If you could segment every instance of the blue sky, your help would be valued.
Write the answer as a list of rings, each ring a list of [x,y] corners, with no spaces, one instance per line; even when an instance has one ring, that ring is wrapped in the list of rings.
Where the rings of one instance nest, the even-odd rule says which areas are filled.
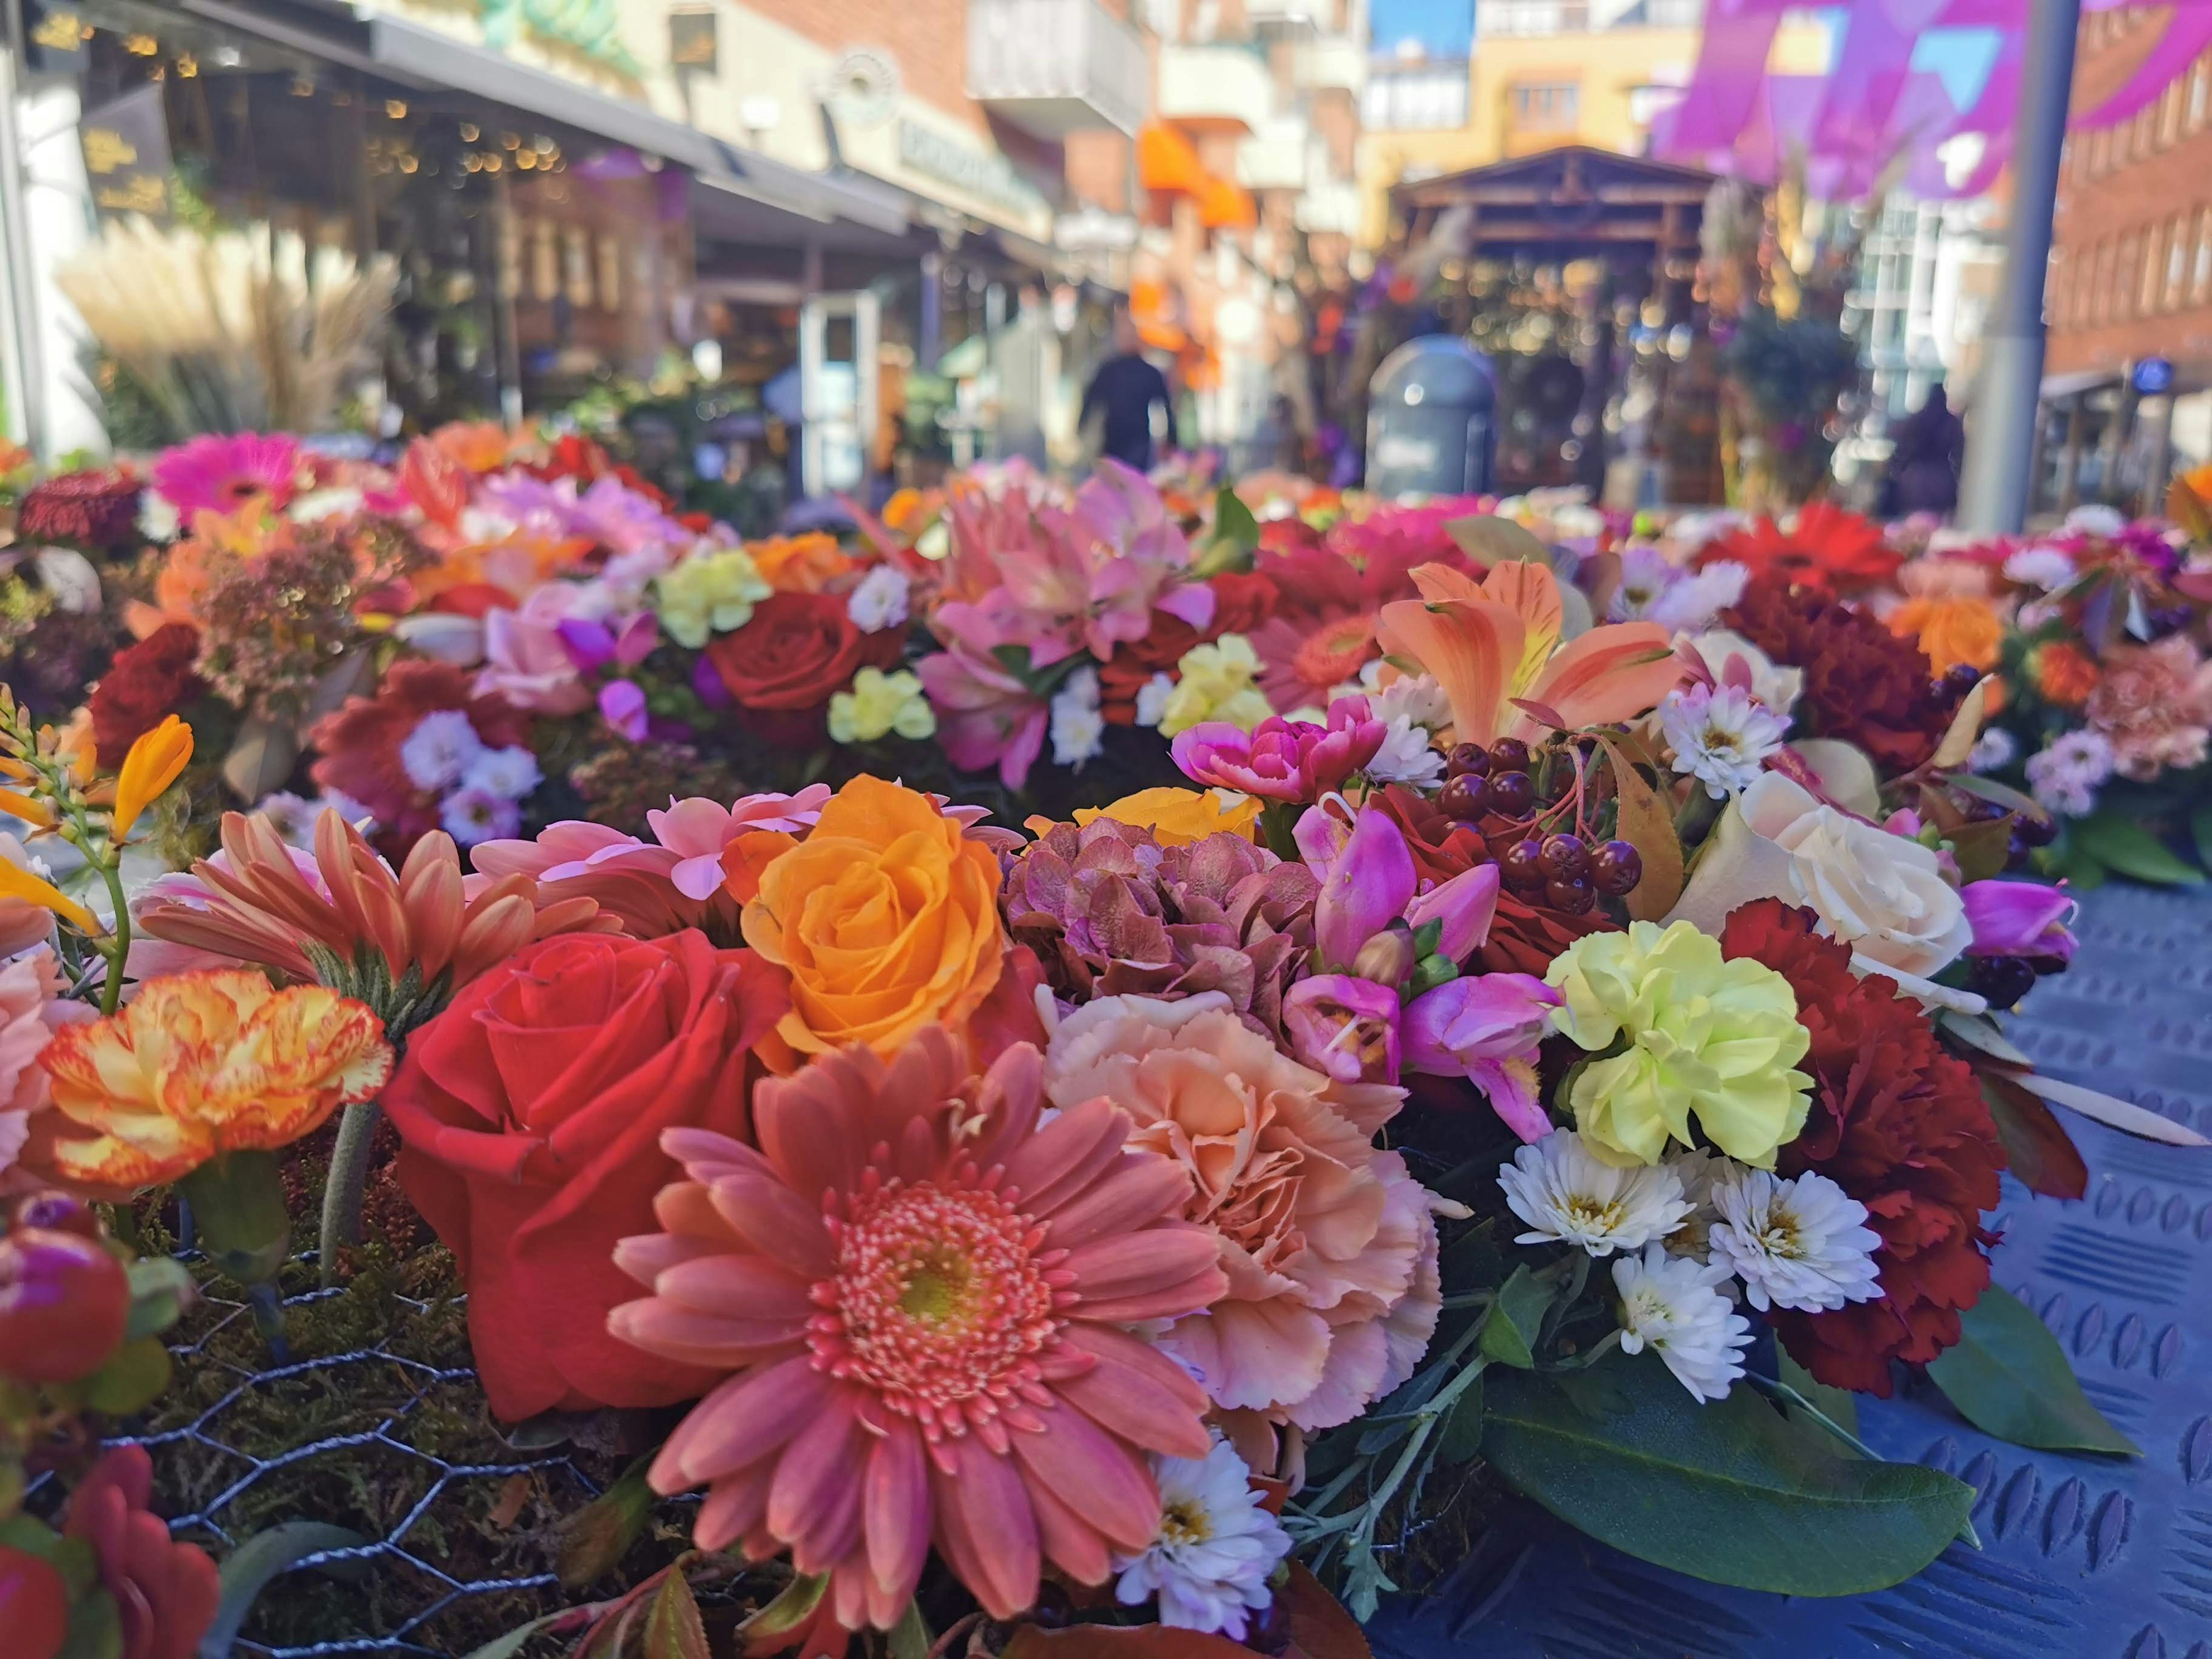
[[[1419,39],[1433,56],[1464,56],[1468,51],[1473,30],[1473,0],[1370,0],[1370,32],[1376,51],[1385,52],[1407,38]]]

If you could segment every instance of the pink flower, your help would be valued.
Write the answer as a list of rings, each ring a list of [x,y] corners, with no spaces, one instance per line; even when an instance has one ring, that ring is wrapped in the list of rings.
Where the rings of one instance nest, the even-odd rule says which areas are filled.
[[[265,497],[279,511],[289,503],[296,492],[302,457],[298,441],[288,434],[203,434],[163,453],[152,465],[152,479],[156,491],[173,505],[187,524],[198,511],[230,514],[255,496]]]
[[[642,743],[651,732],[647,698],[643,690],[635,681],[617,678],[604,684],[598,692],[597,705],[608,727],[630,743]]]
[[[2111,739],[2118,773],[2142,782],[2154,780],[2166,767],[2189,768],[2204,762],[2212,732],[2212,663],[2207,663],[2196,642],[2185,633],[2175,633],[2149,646],[2116,646],[2106,654],[2104,678],[2084,706],[2091,726]]]
[[[51,1104],[47,1075],[36,1059],[59,1027],[98,1018],[97,1009],[90,1003],[60,1000],[63,983],[52,951],[42,945],[0,966],[0,1194],[41,1183],[18,1172],[15,1167],[30,1135],[32,1119]]]
[[[932,1544],[990,1614],[1006,1620],[1035,1602],[1045,1560],[1080,1583],[1103,1583],[1115,1550],[1132,1554],[1154,1541],[1161,1504],[1145,1454],[1202,1456],[1209,1444],[1202,1394],[1181,1370],[1127,1328],[1201,1310],[1224,1289],[1211,1237],[1175,1218],[1188,1202],[1190,1179],[1176,1164],[1124,1147],[1130,1120],[1105,1099],[1086,1095],[1041,1129],[1040,1057],[1028,1043],[1011,1047],[980,1082],[969,1077],[956,1038],[929,1025],[888,1065],[861,1048],[823,1055],[792,1079],[762,1083],[754,1103],[758,1150],[710,1131],[670,1130],[662,1143],[688,1178],[663,1190],[654,1207],[665,1231],[623,1241],[615,1260],[653,1293],[612,1310],[609,1329],[648,1352],[731,1373],[686,1418],[654,1460],[651,1484],[664,1495],[707,1484],[692,1541],[703,1551],[738,1547],[756,1560],[789,1548],[798,1571],[830,1575],[828,1599],[842,1626],[890,1628],[907,1609]]]
[[[1548,1012],[1561,1002],[1560,994],[1529,975],[1496,973],[1455,979],[1418,997],[1406,1010],[1404,1024],[1405,1061],[1410,1070],[1429,1075],[1466,1078],[1486,1093],[1498,1117],[1524,1141],[1540,1140],[1553,1128],[1538,1096],[1535,1061],[1540,1043],[1548,1029]]]
[[[1273,801],[1311,803],[1336,788],[1374,758],[1388,732],[1383,722],[1373,719],[1365,697],[1347,696],[1329,706],[1327,726],[1274,716],[1264,720],[1249,735],[1226,722],[1206,722],[1177,734],[1171,747],[1174,759],[1185,775],[1202,786],[1220,787]]]
[[[1041,750],[1049,722],[1050,705],[1021,680],[989,659],[956,644],[951,649],[923,658],[916,670],[939,720],[939,739],[953,764],[963,770],[979,771],[995,766],[1007,788],[1021,789]]]
[[[1370,938],[1403,916],[1407,902],[1414,896],[1417,878],[1411,853],[1396,823],[1380,811],[1363,808],[1322,876],[1315,911],[1316,942],[1322,966],[1348,969]],[[1328,816],[1325,808],[1311,808],[1301,819]]]
[[[1062,1019],[1047,1052],[1046,1088],[1054,1103],[1068,1108],[1103,1095],[1128,1113],[1135,1126],[1130,1145],[1158,1152],[1191,1170],[1194,1181],[1186,1215],[1213,1231],[1230,1291],[1203,1316],[1180,1319],[1160,1341],[1200,1375],[1218,1407],[1259,1412],[1310,1431],[1349,1421],[1379,1395],[1392,1366],[1388,1322],[1415,1287],[1428,1195],[1371,1138],[1397,1110],[1404,1091],[1372,1083],[1340,1081],[1290,1059],[1241,1020],[1220,992],[1169,1002],[1133,995],[1098,999]]]
[[[1292,1054],[1301,1061],[1342,1082],[1396,1083],[1401,1060],[1401,999],[1396,988],[1349,975],[1328,974],[1311,976],[1295,984],[1284,998],[1281,1017]]]
[[[1967,884],[1960,892],[1974,936],[1966,952],[1970,956],[2047,958],[2070,963],[2077,942],[2068,925],[2079,907],[2075,900],[2061,890],[2031,882],[1989,879]]]
[[[573,621],[584,618],[595,597],[586,586],[554,581],[531,593],[518,610],[494,609],[484,618],[485,664],[474,682],[477,696],[499,695],[516,708],[556,717],[576,714],[591,706],[592,693],[580,677],[578,660],[565,641],[562,629]]]

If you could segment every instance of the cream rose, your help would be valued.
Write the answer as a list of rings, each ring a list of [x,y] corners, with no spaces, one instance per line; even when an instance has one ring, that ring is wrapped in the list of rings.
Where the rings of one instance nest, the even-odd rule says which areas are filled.
[[[1923,1001],[1975,1011],[1982,999],[1933,984],[1930,978],[1961,954],[1972,939],[1972,927],[1958,890],[1944,878],[1934,851],[1822,803],[1800,784],[1778,773],[1767,773],[1746,789],[1720,824],[1715,840],[1668,921],[1686,920],[1717,935],[1731,910],[1756,898],[1773,896],[1816,910],[1824,933],[1850,946],[1856,972],[1884,974]]]

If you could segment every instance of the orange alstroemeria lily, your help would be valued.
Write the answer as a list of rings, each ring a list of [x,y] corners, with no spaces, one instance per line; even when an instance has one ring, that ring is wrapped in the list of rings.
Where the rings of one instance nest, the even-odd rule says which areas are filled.
[[[172,785],[189,762],[194,750],[192,728],[172,714],[158,726],[140,736],[132,744],[118,772],[110,835],[119,846],[143,810]]]
[[[1597,626],[1559,648],[1564,611],[1554,576],[1543,564],[1516,561],[1497,565],[1480,582],[1442,565],[1423,566],[1412,574],[1422,598],[1382,606],[1376,635],[1387,654],[1410,659],[1436,678],[1452,706],[1455,739],[1487,744],[1506,736],[1528,739],[1551,725],[1516,705],[1516,701],[1541,707],[1569,730],[1632,720],[1652,709],[1679,682],[1684,671],[1664,627],[1643,622]]]

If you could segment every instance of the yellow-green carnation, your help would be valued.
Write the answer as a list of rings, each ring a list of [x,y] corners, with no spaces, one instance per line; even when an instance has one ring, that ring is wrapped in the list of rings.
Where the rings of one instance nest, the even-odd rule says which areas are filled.
[[[917,675],[904,670],[888,674],[872,666],[860,669],[849,690],[834,694],[830,702],[827,725],[831,738],[840,744],[874,741],[895,732],[902,738],[917,740],[931,736],[936,730],[936,719]]]
[[[1173,737],[1191,727],[1208,721],[1226,721],[1249,732],[1274,712],[1256,684],[1261,665],[1247,638],[1231,633],[1186,653],[1177,665],[1178,680],[1165,703],[1158,727],[1163,735]]]
[[[1810,1046],[1787,980],[1759,962],[1724,959],[1718,940],[1684,921],[1667,927],[1638,921],[1626,933],[1593,933],[1578,939],[1552,963],[1546,981],[1564,994],[1564,1004],[1551,1013],[1555,1028],[1595,1056],[1574,1076],[1569,1098],[1579,1131],[1597,1156],[1617,1164],[1655,1164],[1672,1140],[1692,1143],[1692,1118],[1717,1150],[1745,1164],[1771,1168],[1777,1149],[1797,1136],[1808,1115],[1810,1079],[1793,1068]]]

